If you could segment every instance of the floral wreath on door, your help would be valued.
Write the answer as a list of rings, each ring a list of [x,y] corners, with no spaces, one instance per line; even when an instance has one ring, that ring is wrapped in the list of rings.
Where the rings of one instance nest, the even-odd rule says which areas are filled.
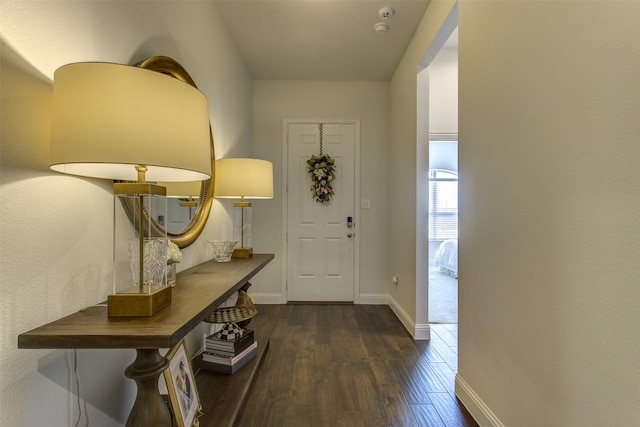
[[[323,154],[323,124],[319,124],[320,134],[320,156],[313,155],[307,161],[307,171],[310,175],[311,181],[311,189],[312,198],[317,202],[323,204],[328,203],[334,195],[334,191],[332,186],[335,179],[335,174],[336,168],[334,159],[329,154]]]

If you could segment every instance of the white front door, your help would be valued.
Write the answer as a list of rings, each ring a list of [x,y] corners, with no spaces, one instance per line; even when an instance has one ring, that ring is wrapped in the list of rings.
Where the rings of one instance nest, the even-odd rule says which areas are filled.
[[[310,177],[307,171],[307,160],[313,155],[320,156],[320,123],[288,123],[287,128],[287,296],[289,301],[354,301],[354,269],[355,227],[350,227],[347,219],[355,217],[355,151],[357,134],[356,123],[323,123],[322,128],[322,152],[335,160],[336,178],[333,183],[334,197],[327,203],[318,203],[312,198]]]

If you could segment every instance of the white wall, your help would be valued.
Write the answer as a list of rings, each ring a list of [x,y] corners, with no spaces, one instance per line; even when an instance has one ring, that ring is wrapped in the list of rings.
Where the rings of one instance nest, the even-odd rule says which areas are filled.
[[[460,113],[460,161],[459,352],[458,395],[484,425],[529,426],[605,426],[623,427],[640,425],[640,200],[640,25],[640,3],[633,1],[548,2],[459,0]]]
[[[482,425],[512,426],[632,426],[640,423],[639,317],[640,231],[640,129],[639,32],[640,4],[636,2],[567,2],[507,1],[485,2],[459,0],[460,51],[460,192],[459,367],[455,392]],[[391,83],[391,170],[414,163],[414,153],[424,153],[423,141],[415,137],[414,128],[424,132],[415,116],[416,73],[423,54],[430,50],[454,2],[432,2]],[[392,211],[391,270],[402,278],[394,300],[410,315],[421,295],[419,286],[402,279],[414,273],[415,210]],[[414,169],[407,167],[402,174],[391,174],[391,205],[411,199],[417,181]]]
[[[429,130],[431,134],[449,134],[458,132],[458,56],[456,47],[443,47],[428,66],[429,76]]]
[[[428,119],[429,127],[429,132],[432,136],[429,143],[429,169],[444,169],[458,171],[457,141],[447,140],[454,136],[457,140],[458,129],[458,53],[457,46],[450,46],[446,45],[438,53],[426,69],[422,71],[428,73],[428,114],[424,119]],[[443,138],[433,137],[434,134],[445,136]],[[421,120],[420,114],[417,119]]]
[[[273,161],[275,196],[273,200],[263,201],[254,201],[254,218],[253,233],[254,251],[275,253],[276,259],[253,281],[255,301],[287,301],[282,291],[283,278],[282,215],[282,180],[283,166],[282,119],[331,119],[360,120],[360,161],[361,199],[371,199],[371,209],[360,211],[360,222],[356,224],[360,247],[360,295],[385,295],[385,283],[391,281],[388,265],[389,227],[390,209],[388,195],[389,169],[388,164],[389,142],[389,84],[385,82],[321,82],[299,81],[254,81],[253,126],[253,156]],[[356,201],[357,209],[361,205]]]
[[[426,235],[426,214],[428,207],[428,157],[429,113],[426,77],[423,73],[419,83],[417,73],[427,65],[423,63],[425,53],[438,36],[438,32],[454,8],[455,0],[447,1],[431,1],[414,37],[394,74],[391,82],[390,105],[391,135],[392,147],[389,158],[390,164],[390,206],[399,207],[392,210],[390,225],[391,240],[389,253],[391,273],[399,277],[399,285],[394,288],[388,285],[388,292],[391,296],[394,309],[411,331],[422,329],[428,330],[427,298],[428,242],[423,238],[417,237]],[[424,260],[424,264],[417,265],[416,259]],[[448,35],[440,41],[442,46]],[[425,187],[418,187],[420,181]]]
[[[251,79],[216,14],[216,6],[209,2],[81,2],[2,1],[0,5],[1,50],[0,221],[0,330],[2,338],[0,345],[0,418],[4,426],[73,425],[78,415],[72,351],[52,350],[17,350],[17,336],[21,333],[104,300],[110,291],[113,199],[110,183],[104,180],[78,178],[54,173],[48,169],[48,145],[50,118],[51,78],[56,68],[67,63],[91,60],[131,64],[153,55],[172,56],[187,69],[209,101],[210,115],[218,157],[229,154],[244,155],[250,152],[251,130]],[[78,354],[78,375],[81,397],[89,418],[88,425],[115,426],[123,424],[133,403],[136,384],[124,376],[124,368],[134,360],[133,350],[80,350]],[[180,270],[208,259],[206,242],[230,232],[230,220],[224,208],[215,200],[211,219],[198,241],[185,250]],[[199,344],[206,330],[196,330],[190,340],[191,349]]]

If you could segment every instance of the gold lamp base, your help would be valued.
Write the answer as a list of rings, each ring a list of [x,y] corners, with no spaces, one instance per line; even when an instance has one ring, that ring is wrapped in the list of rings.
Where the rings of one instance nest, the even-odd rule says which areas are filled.
[[[248,258],[252,257],[253,253],[253,248],[251,247],[245,248],[247,247],[240,247],[242,248],[237,248],[233,249],[232,258]]]
[[[108,317],[144,316],[148,317],[153,315],[165,308],[171,305],[172,287],[166,286],[152,292],[122,293],[112,295],[108,295]],[[139,290],[138,287],[133,288]]]

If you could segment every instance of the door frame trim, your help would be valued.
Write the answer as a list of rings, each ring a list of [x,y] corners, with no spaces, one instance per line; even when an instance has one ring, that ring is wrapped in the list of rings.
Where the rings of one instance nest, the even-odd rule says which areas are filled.
[[[281,291],[284,302],[288,302],[288,292],[287,288],[288,274],[288,243],[287,239],[288,225],[288,191],[287,187],[288,181],[288,128],[290,124],[352,124],[355,128],[354,159],[354,212],[353,212],[355,228],[354,244],[353,285],[353,302],[357,305],[360,301],[360,284],[359,280],[360,262],[360,202],[360,119],[288,119],[286,118],[282,120],[282,163],[281,188],[283,196],[282,199],[282,252],[283,256],[282,267],[282,286]]]

